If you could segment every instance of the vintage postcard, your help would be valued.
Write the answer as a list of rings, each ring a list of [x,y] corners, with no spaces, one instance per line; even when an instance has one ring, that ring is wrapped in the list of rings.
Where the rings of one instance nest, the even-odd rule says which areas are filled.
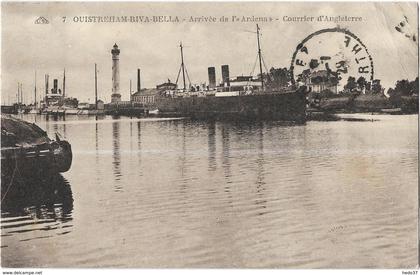
[[[98,2],[8,2],[1,2],[1,267],[6,268],[109,268],[265,268],[288,269],[345,268],[418,268],[418,248],[418,4],[414,2]]]

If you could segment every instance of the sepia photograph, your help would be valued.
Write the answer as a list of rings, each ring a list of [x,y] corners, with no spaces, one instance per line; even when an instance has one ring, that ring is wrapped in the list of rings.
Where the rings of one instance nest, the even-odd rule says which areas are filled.
[[[416,270],[419,265],[418,219],[419,215],[418,160],[419,58],[418,2],[83,2],[29,2],[1,1],[1,268],[7,270],[55,268],[151,268],[156,269],[191,268],[304,270],[323,269],[391,269]]]

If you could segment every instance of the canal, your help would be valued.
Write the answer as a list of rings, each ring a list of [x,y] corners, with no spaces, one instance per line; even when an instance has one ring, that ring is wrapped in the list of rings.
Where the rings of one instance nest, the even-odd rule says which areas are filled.
[[[23,119],[35,122],[52,137],[58,132],[73,145],[73,163],[69,172],[46,179],[52,186],[39,188],[29,193],[15,194],[14,202],[2,205],[2,265],[12,267],[201,267],[342,268],[407,268],[417,266],[418,146],[418,116],[360,115],[366,121],[310,121],[303,125],[293,126],[275,122],[208,122],[185,119],[152,119],[68,116],[64,119],[33,115],[22,115]],[[28,181],[32,186],[39,183]]]

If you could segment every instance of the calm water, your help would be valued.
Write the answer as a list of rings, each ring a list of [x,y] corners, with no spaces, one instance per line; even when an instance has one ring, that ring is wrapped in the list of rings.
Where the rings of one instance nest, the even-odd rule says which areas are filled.
[[[417,266],[418,137],[417,116],[365,116],[373,121],[310,122],[302,126],[286,126],[276,122],[255,123],[197,122],[186,120],[115,119],[109,118],[67,117],[65,121],[25,114],[24,119],[35,121],[53,137],[54,132],[59,132],[72,144],[74,160],[70,171],[46,180],[53,185],[28,192],[11,192],[12,200],[2,204],[2,244],[1,254],[3,266],[78,267],[276,267],[280,268],[357,267],[413,267]]]

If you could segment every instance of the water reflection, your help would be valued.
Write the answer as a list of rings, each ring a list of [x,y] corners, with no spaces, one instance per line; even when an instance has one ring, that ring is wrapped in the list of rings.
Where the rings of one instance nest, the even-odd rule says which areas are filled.
[[[367,124],[358,122],[309,122],[305,125],[291,126],[276,122],[200,122],[185,120],[112,119],[108,117],[103,121],[95,121],[94,117],[69,117],[65,123],[39,117],[38,121],[42,128],[50,127],[52,136],[54,123],[61,132],[64,124],[74,151],[74,165],[65,175],[72,183],[72,191],[67,183],[61,188],[13,192],[16,199],[2,202],[2,237],[2,264],[26,267],[33,263],[46,266],[99,267],[263,267],[297,268],[382,266],[387,267],[408,267],[416,263],[417,225],[416,221],[418,160],[417,145],[417,118],[392,116],[387,120]],[[56,256],[53,260],[49,253],[38,253],[52,248]],[[123,185],[124,192],[116,193],[117,185]],[[72,192],[77,202],[73,211]],[[96,183],[104,184],[98,190]]]
[[[187,127],[185,123],[183,123],[182,126],[182,150],[179,157],[179,161],[181,174],[182,182],[180,185],[180,193],[185,194],[187,193],[188,186],[189,180],[186,176],[188,171],[187,172],[186,165],[186,142],[187,144],[186,137],[186,127]],[[178,124],[175,125],[178,126]]]
[[[176,163],[178,168],[177,170],[180,171],[180,175],[181,177],[184,175],[185,171],[186,151],[186,140],[185,129],[186,125],[184,124],[181,125],[175,122],[174,122],[172,126],[172,123],[168,123],[168,127],[170,127],[175,130],[174,134],[176,138],[176,145],[174,145],[178,148],[181,148],[180,152],[177,155],[177,159]]]
[[[68,138],[67,131],[67,126],[65,122],[66,122],[66,116],[54,115],[46,115],[44,116],[32,115],[29,120],[28,117],[19,117],[22,119],[30,121],[35,123],[45,129],[47,133],[59,133],[62,137],[62,138],[66,139]],[[53,123],[55,122],[64,122],[62,123]]]
[[[27,241],[35,239],[51,237],[52,232],[57,235],[70,234],[72,225],[67,222],[72,221],[73,201],[72,190],[67,180],[60,174],[45,175],[42,179],[26,179],[18,178],[14,180],[12,188],[2,188],[1,215],[2,247],[8,247],[8,237],[17,234],[19,241]]]
[[[98,119],[99,118],[95,117],[95,122],[96,120],[95,127],[95,142],[96,156],[98,156],[99,147],[98,136],[98,125],[97,121]]]
[[[229,125],[227,125],[223,124],[221,128],[222,144],[222,151],[223,155],[222,164],[223,168],[224,176],[226,180],[224,190],[228,197],[228,201],[231,206],[232,203],[232,195],[230,191],[231,186],[232,182],[231,166],[230,147],[230,140],[229,129]]]
[[[208,170],[211,171],[215,171],[216,169],[216,125],[214,121],[210,121],[208,125]]]
[[[50,117],[51,116],[47,115],[45,117],[45,123],[46,121],[45,127],[46,127],[45,129],[48,134],[50,131],[50,125],[49,120],[50,122]]]
[[[64,138],[66,139],[67,138],[66,129],[66,123],[63,123],[62,125],[62,129],[61,133],[62,133]],[[66,121],[66,117],[64,115],[62,118],[63,121]]]
[[[120,168],[121,162],[120,141],[120,122],[116,121],[112,123],[112,127],[113,147],[113,162],[112,160],[114,172],[114,176],[115,181],[119,181],[121,177],[121,166]],[[123,187],[119,186],[116,186],[116,191],[120,190]]]
[[[138,159],[138,165],[141,166],[142,156],[141,150],[142,148],[142,144],[141,135],[142,137],[141,130],[141,124],[139,120],[137,123],[137,139]],[[141,170],[141,176],[143,175]]]
[[[264,171],[264,126],[262,122],[258,125],[258,149],[257,147],[258,152],[256,161],[257,175],[256,184],[257,200],[256,198],[255,203],[260,209],[260,210],[257,215],[262,215],[266,213],[265,210],[267,207],[267,201],[268,200],[264,199],[265,194],[265,190]]]

